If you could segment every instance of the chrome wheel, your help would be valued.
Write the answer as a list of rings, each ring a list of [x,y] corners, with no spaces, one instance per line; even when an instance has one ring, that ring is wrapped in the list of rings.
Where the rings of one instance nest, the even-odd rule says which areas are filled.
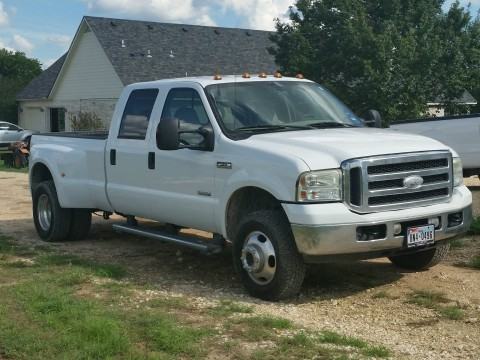
[[[38,199],[37,208],[38,221],[43,231],[49,231],[51,225],[52,213],[51,205],[48,197],[46,194],[42,194]]]
[[[269,284],[274,278],[276,270],[276,257],[275,250],[271,241],[265,234],[259,231],[255,231],[248,235],[244,243],[241,254],[241,260],[243,269],[245,270],[253,281],[258,284],[263,285]]]

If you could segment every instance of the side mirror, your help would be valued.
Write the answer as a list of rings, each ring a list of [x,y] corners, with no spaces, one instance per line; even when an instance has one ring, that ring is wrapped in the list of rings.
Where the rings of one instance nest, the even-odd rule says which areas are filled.
[[[175,118],[164,118],[161,119],[157,128],[156,136],[157,146],[160,150],[175,150],[179,149],[179,120]]]
[[[180,129],[180,123],[178,118],[165,118],[160,120],[156,134],[157,147],[161,150],[168,150],[168,151],[186,148],[195,150],[212,151],[214,147],[214,133],[211,127],[202,127],[197,129],[185,130]],[[195,134],[203,137],[203,141],[201,145],[191,144],[184,140],[181,140],[181,134]]]
[[[382,119],[380,113],[376,110],[368,110],[364,117],[365,121],[365,124],[369,127],[382,128]]]

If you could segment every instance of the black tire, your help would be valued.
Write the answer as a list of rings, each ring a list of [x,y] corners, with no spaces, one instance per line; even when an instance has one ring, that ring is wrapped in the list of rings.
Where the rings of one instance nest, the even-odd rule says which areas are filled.
[[[69,240],[73,240],[73,241],[85,239],[88,236],[91,226],[92,215],[90,211],[85,209],[72,209],[72,217],[69,231],[68,236]]]
[[[409,270],[425,270],[436,265],[446,258],[448,254],[450,247],[450,243],[445,243],[437,245],[434,249],[427,250],[412,254],[406,255],[394,256],[388,258],[397,267]]]
[[[276,301],[288,298],[297,295],[301,288],[305,274],[305,265],[302,257],[297,250],[293,235],[287,219],[280,211],[268,210],[259,210],[246,215],[240,222],[235,235],[233,247],[233,259],[235,267],[240,276],[243,283],[248,292],[253,296],[265,300]],[[242,262],[242,252],[245,242],[248,241],[248,236],[255,232],[261,232],[267,236],[275,252],[275,271],[272,280],[266,284],[259,284],[253,280],[249,274],[244,268]]]
[[[54,185],[53,181],[45,181],[35,186],[33,190],[33,214],[34,222],[37,232],[42,240],[50,242],[55,242],[67,240],[70,227],[72,214],[70,209],[65,209],[61,207],[58,201],[55,185]],[[43,220],[42,221],[38,211],[39,205],[39,199],[42,199],[42,202],[47,201],[50,213],[48,224]]]

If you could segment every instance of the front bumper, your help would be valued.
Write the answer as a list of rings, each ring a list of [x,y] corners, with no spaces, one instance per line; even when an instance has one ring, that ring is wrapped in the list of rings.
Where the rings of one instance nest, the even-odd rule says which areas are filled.
[[[308,260],[315,261],[315,257],[357,254],[364,258],[384,256],[407,250],[404,232],[407,226],[421,225],[432,218],[440,218],[440,225],[435,231],[435,242],[445,240],[462,234],[469,230],[472,219],[471,205],[472,201],[471,194],[466,187],[455,188],[452,198],[446,203],[395,211],[390,211],[368,214],[357,214],[352,212],[342,204],[328,204],[304,205],[290,204],[283,206],[292,224],[292,231],[299,251]],[[372,240],[357,240],[357,230],[378,225],[385,230],[380,237]],[[462,222],[449,227],[449,215],[462,212]],[[402,224],[402,232],[399,236],[394,234],[394,224]],[[303,218],[304,222],[297,221]]]

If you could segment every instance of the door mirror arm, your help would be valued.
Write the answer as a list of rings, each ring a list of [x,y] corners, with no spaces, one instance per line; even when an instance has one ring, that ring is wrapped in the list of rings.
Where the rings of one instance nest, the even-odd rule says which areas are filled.
[[[380,114],[377,110],[368,110],[364,117],[364,121],[367,126],[370,127],[381,128],[383,127],[383,123],[382,118]]]

